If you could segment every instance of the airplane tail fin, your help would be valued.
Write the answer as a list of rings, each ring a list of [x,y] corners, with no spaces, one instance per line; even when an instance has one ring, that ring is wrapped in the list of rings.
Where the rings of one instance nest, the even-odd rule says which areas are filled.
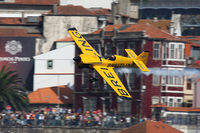
[[[133,50],[129,49],[125,49],[125,50],[131,59],[133,59],[134,62],[142,71],[147,72],[149,71],[147,67],[146,66],[147,61],[149,53],[150,52],[146,51],[142,52],[138,57]]]
[[[144,62],[144,64],[148,64],[147,63],[149,52],[147,51],[145,51],[141,53],[138,57],[138,59]]]

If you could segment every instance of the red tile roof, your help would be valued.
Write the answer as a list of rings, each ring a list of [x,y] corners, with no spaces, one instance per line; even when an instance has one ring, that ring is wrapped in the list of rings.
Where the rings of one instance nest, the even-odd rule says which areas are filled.
[[[138,24],[144,24],[148,23],[157,27],[158,28],[163,30],[169,33],[170,21],[171,20],[159,20],[155,21],[151,19],[142,19],[138,21]]]
[[[111,14],[111,10],[106,8],[103,8],[99,9],[90,9],[94,14],[99,15],[110,15]]]
[[[155,104],[150,107],[165,107],[166,109],[167,105],[160,103],[156,104]]]
[[[68,5],[64,6],[58,6],[57,9],[57,14],[60,15],[95,15],[93,12],[88,9],[83,7],[84,6],[77,6],[71,5]],[[53,13],[51,12],[53,11],[49,12],[49,14]]]
[[[73,41],[72,37],[68,37],[64,38],[61,39],[55,41],[57,42],[69,42]]]
[[[132,126],[129,128],[125,129],[118,133],[184,133],[160,121],[154,121],[148,120],[146,121],[145,121],[136,125]]]
[[[18,25],[23,24],[39,24],[39,22],[33,23],[28,22],[28,23],[27,22],[27,18],[24,18],[24,23],[22,23],[22,18],[9,18],[5,17],[7,18],[4,17],[0,17],[0,24],[6,24],[13,25],[11,24]],[[40,21],[42,21],[41,18],[40,19],[39,17]]]
[[[60,86],[56,87],[42,88],[41,88],[33,92],[28,95],[29,103],[32,104],[72,104],[72,90],[69,88],[65,86]],[[58,99],[58,91],[60,95],[59,94],[60,99]]]
[[[22,24],[21,18],[0,18],[0,24]]]
[[[186,107],[168,107],[165,109],[169,111],[180,112],[200,112],[200,108],[196,108]]]
[[[0,36],[3,37],[41,37],[41,34],[29,34],[26,29],[22,28],[21,29],[19,28],[0,28]]]
[[[59,4],[59,0],[16,0],[13,2],[0,2],[0,4],[3,4],[1,5],[6,4],[11,4],[26,5],[50,5],[57,4],[58,5]]]
[[[169,107],[163,104],[159,104],[161,103],[157,104],[151,106],[152,108],[161,107],[165,108],[167,111],[180,112],[200,112],[200,108],[185,107]]]
[[[200,36],[180,36],[181,39],[185,41],[189,44],[196,47],[200,47]],[[198,43],[197,44],[197,42],[198,42]]]
[[[181,41],[180,38],[173,36],[163,30],[159,29],[156,27],[150,24],[120,24],[118,25],[109,25],[104,28],[105,34],[106,35],[111,36],[113,35],[112,31],[114,31],[114,28],[119,30],[117,31],[120,32],[146,32],[144,33],[148,36],[146,37],[153,38],[166,39],[168,40]],[[98,34],[100,33],[102,29],[100,29],[94,32],[92,33],[94,34]],[[105,33],[107,32],[108,34]]]

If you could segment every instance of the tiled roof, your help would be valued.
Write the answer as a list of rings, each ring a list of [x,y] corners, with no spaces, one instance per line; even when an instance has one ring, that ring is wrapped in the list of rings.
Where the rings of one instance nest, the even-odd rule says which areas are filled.
[[[27,18],[24,18],[24,23],[22,23],[22,18],[12,18],[14,17],[10,18],[6,17],[7,18],[3,17],[0,17],[0,26],[2,24],[6,24],[13,25],[11,24],[15,25],[18,24],[16,25],[25,24],[39,24],[39,22],[33,23],[27,22]],[[41,22],[41,18],[39,18],[40,20]]]
[[[57,14],[60,15],[95,15],[93,12],[86,8],[85,8],[82,6],[67,5],[65,6],[57,6]],[[48,13],[51,14],[51,13],[52,12]]]
[[[165,108],[167,111],[180,112],[200,112],[200,108],[185,107],[169,107],[163,104],[156,104],[151,106],[152,108],[161,107]]]
[[[42,88],[36,90],[36,91],[33,92],[28,95],[30,105],[31,104],[72,104],[72,90],[69,88],[65,86],[60,86],[56,87]],[[58,99],[58,92],[60,95],[59,94],[60,99]]]
[[[129,128],[125,129],[118,133],[184,133],[160,121],[154,121],[148,120],[146,121],[145,121],[136,125],[132,126]]]
[[[57,42],[69,42],[73,41],[72,37],[68,37],[64,38],[61,39],[55,41]]]
[[[48,5],[59,4],[59,0],[16,0],[13,2],[0,2],[0,4],[3,4],[1,5],[6,4],[11,4],[26,5]]]
[[[163,30],[159,29],[156,27],[150,24],[120,24],[118,25],[109,25],[104,28],[105,33],[111,31],[109,32],[114,31],[114,28],[118,30],[118,32],[145,32],[145,34],[146,34],[148,38],[157,38],[171,40],[177,41],[181,41],[180,38],[173,36]],[[100,29],[98,30],[92,33],[94,34],[98,34],[100,33],[102,29]],[[107,35],[111,36],[114,34],[110,33]]]
[[[200,36],[180,36],[181,39],[185,41],[191,45],[196,47],[200,47]]]
[[[171,20],[157,20],[157,21],[150,19],[142,19],[138,21],[138,24],[143,24],[148,23],[157,27],[158,28],[163,30],[169,33],[170,21]]]
[[[168,107],[165,109],[169,111],[180,112],[200,112],[200,108],[196,108],[186,107]]]
[[[0,18],[0,24],[22,24],[21,18],[6,18],[2,17],[4,18]]]
[[[3,37],[41,37],[41,34],[29,34],[26,29],[22,28],[21,29],[19,28],[0,28],[0,36]]]
[[[94,14],[99,15],[110,15],[111,14],[111,10],[106,8],[95,9],[93,8],[91,9],[90,9]]]
[[[156,104],[155,104],[150,107],[167,107],[167,105],[160,103]]]

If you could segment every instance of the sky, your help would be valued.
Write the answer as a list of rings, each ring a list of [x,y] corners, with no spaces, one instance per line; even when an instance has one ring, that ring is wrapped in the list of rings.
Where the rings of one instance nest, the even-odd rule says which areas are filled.
[[[111,2],[114,0],[60,0],[60,4],[63,5],[70,4],[77,5],[81,5],[86,8],[97,7],[110,8],[111,10]]]

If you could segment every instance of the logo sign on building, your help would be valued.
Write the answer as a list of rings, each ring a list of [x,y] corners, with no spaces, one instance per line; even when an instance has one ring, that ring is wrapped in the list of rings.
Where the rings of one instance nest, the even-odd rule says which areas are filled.
[[[20,41],[13,40],[11,41],[7,41],[5,44],[5,51],[11,54],[11,55],[15,55],[20,52],[22,52],[22,45]]]
[[[11,68],[11,69],[16,71],[23,80],[27,88],[31,90],[32,88],[33,80],[33,56],[35,56],[35,37],[0,37],[0,68],[4,65]]]
[[[31,58],[29,57],[21,57],[17,56],[18,53],[22,53],[23,52],[22,49],[23,49],[22,44],[20,41],[12,40],[11,41],[7,41],[5,44],[5,52],[9,53],[11,56],[4,57],[0,57],[0,61],[5,61],[10,63],[25,62],[30,62],[31,60]]]

